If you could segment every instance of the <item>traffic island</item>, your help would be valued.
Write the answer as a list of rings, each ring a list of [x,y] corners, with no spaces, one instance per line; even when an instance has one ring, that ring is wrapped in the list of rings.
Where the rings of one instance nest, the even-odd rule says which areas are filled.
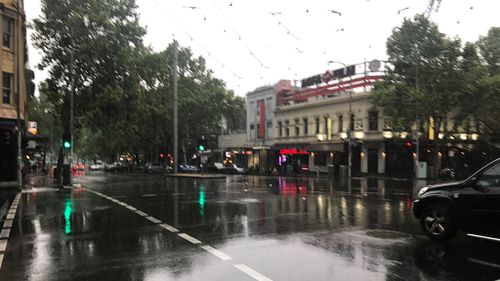
[[[216,174],[205,174],[187,173],[178,173],[176,174],[168,174],[165,176],[170,177],[176,177],[187,178],[206,179],[225,179],[226,177],[226,175]]]

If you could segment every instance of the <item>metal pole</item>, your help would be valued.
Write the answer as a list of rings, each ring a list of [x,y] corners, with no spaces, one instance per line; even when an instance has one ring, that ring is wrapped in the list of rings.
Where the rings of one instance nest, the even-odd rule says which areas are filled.
[[[350,193],[351,191],[351,187],[352,167],[352,134],[351,125],[353,121],[352,118],[352,89],[350,89],[349,92],[349,114],[348,135],[348,184],[348,189]]]
[[[71,28],[70,38],[71,40],[70,63],[70,104],[69,129],[71,137],[70,141],[71,141],[70,151],[68,157],[69,165],[70,169],[69,178],[69,183],[71,187],[73,183],[72,163],[73,154],[74,138],[73,134],[74,132],[73,128],[74,102],[74,66],[74,50],[73,33]]]
[[[22,152],[22,143],[21,139],[22,135],[21,121],[20,112],[20,106],[21,101],[19,89],[19,59],[21,52],[19,52],[19,41],[21,33],[20,23],[19,18],[19,8],[16,4],[16,22],[15,20],[16,27],[14,33],[14,69],[14,75],[15,79],[14,88],[14,92],[16,96],[16,120],[17,142],[17,187],[20,191],[22,188],[22,169],[23,165]]]
[[[415,166],[415,179],[419,178],[418,177],[419,152],[420,149],[419,144],[419,130],[420,132],[419,123],[419,118],[417,104],[415,104],[416,108],[416,123],[415,142],[416,147]],[[417,61],[415,61],[416,66],[415,85],[415,89],[416,93],[414,94],[417,94],[418,90],[418,74],[419,70]],[[414,45],[414,47],[419,47],[416,45]]]
[[[349,193],[351,192],[351,188],[352,166],[352,138],[351,123],[353,122],[352,117],[352,76],[349,76],[350,81],[349,98],[349,112],[347,133],[348,147],[348,187]],[[347,66],[345,63],[338,61],[330,61],[327,63],[338,63],[343,65],[344,66],[344,70],[347,71]],[[342,79],[340,79],[338,83],[342,83]],[[366,65],[365,67],[365,72],[366,70]]]
[[[174,148],[174,163],[173,172],[174,174],[178,173],[178,117],[177,113],[178,107],[178,75],[177,71],[178,57],[178,46],[177,41],[173,41],[173,64],[172,68],[173,74],[173,122],[174,138],[173,142]]]

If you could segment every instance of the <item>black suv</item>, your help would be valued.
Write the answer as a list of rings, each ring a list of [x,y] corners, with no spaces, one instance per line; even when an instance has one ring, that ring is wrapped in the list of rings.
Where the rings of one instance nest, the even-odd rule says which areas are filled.
[[[419,191],[417,199],[413,202],[413,212],[415,217],[420,219],[421,226],[426,235],[434,240],[445,240],[451,238],[459,229],[463,230],[473,237],[485,238],[500,241],[500,158],[485,166],[463,181],[438,184],[425,186]]]

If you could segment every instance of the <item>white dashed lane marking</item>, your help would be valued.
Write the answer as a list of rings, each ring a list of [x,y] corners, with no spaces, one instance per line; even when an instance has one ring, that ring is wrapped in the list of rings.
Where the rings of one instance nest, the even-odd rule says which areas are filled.
[[[208,245],[201,245],[203,242],[185,233],[177,233],[180,231],[178,229],[165,223],[158,219],[148,215],[148,214],[133,207],[112,197],[110,197],[99,192],[94,191],[87,189],[89,191],[93,193],[125,207],[155,224],[156,224],[169,231],[175,233],[180,237],[188,241],[193,244],[200,245],[200,249],[201,248],[224,261],[231,260],[233,259],[226,254]],[[254,279],[260,281],[271,281],[273,280],[261,274],[248,266],[244,264],[234,264],[234,267],[245,273]],[[3,255],[0,255],[0,262],[2,258],[3,260]],[[147,195],[142,197],[148,197],[149,194],[145,194]],[[2,246],[0,243],[0,252]],[[12,221],[9,222],[12,224]]]
[[[139,210],[138,210],[134,212],[141,216],[145,217],[149,215],[148,214],[143,212]]]
[[[9,220],[13,220],[15,216],[15,214],[7,214],[7,215],[6,219]]]
[[[7,240],[3,239],[1,240],[0,241],[0,252],[5,252],[5,251],[7,244]]]
[[[223,260],[228,260],[232,259],[231,257],[216,249],[210,246],[206,245],[202,246],[201,247],[201,248],[218,257]]]
[[[163,224],[160,224],[160,226],[166,229],[171,232],[179,232],[179,230],[174,227],[171,226],[165,223],[161,223]]]
[[[149,216],[145,218],[152,222],[156,224],[162,223],[161,222],[161,221],[153,217]]]
[[[177,235],[194,244],[199,244],[203,243],[199,240],[185,233],[181,233],[177,234]]]
[[[2,239],[9,238],[10,234],[10,228],[4,228],[0,233],[0,239]]]
[[[10,220],[5,220],[4,226],[2,226],[6,228],[7,226],[8,228],[12,227],[13,221],[14,220],[8,219]]]
[[[251,268],[243,264],[235,264],[234,266],[240,270],[241,271],[247,274],[256,280],[263,281],[272,281],[272,280],[263,275]]]

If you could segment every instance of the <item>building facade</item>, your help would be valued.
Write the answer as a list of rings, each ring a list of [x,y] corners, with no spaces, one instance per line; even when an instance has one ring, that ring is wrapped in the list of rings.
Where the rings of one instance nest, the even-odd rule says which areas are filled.
[[[1,72],[0,79],[2,98],[0,104],[0,182],[12,182],[17,180],[17,158],[18,150],[17,133],[24,134],[25,128],[27,89],[31,84],[26,82],[26,73],[32,75],[33,73],[26,70],[27,60],[27,49],[26,32],[24,8],[24,1],[0,0],[0,8],[2,19],[0,22],[0,28],[3,32],[2,40],[2,48],[0,48],[0,68]],[[21,128],[17,129],[17,111],[21,121]]]
[[[379,66],[369,71],[358,65],[348,67],[342,70],[338,76],[339,70],[328,71],[324,74],[302,80],[302,88],[296,91],[279,96],[276,114],[276,139],[274,148],[279,156],[277,163],[281,171],[293,169],[293,173],[302,172],[327,172],[331,169],[339,172],[341,166],[347,165],[348,152],[347,133],[352,132],[352,167],[353,174],[385,174],[385,144],[383,134],[384,120],[382,111],[371,104],[369,100],[369,93],[375,81],[383,79],[383,67],[380,62],[372,62]]]
[[[253,91],[248,93],[246,97],[247,118],[246,121],[246,143],[248,148],[252,148],[248,158],[248,169],[261,173],[269,172],[274,166],[275,154],[270,150],[275,141],[276,133],[275,113],[278,94],[290,92],[292,89],[291,82],[287,80],[282,80],[272,86],[266,86],[260,87]]]

